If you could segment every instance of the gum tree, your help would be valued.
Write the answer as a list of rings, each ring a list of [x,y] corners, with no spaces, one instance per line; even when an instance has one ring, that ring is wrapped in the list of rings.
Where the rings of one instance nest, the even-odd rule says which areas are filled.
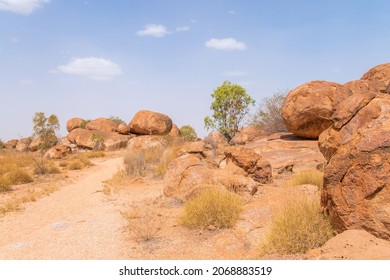
[[[214,100],[212,103],[210,108],[213,112],[213,116],[207,116],[204,120],[206,129],[215,129],[223,134],[229,141],[238,132],[244,119],[249,112],[250,106],[255,104],[255,100],[249,96],[244,88],[237,84],[233,84],[229,81],[225,81],[222,85],[215,89],[211,95]]]

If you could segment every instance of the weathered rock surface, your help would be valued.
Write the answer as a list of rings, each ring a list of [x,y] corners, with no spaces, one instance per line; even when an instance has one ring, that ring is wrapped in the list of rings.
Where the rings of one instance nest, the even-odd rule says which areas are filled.
[[[227,158],[227,163],[232,162],[236,165],[244,170],[252,178],[256,181],[260,183],[268,183],[272,182],[272,168],[269,162],[261,157],[261,156],[252,150],[247,148],[239,148],[241,149],[233,148],[225,150],[225,154]]]
[[[325,81],[313,81],[302,85],[289,92],[285,100],[282,110],[282,117],[285,124],[289,131],[301,137],[315,139],[326,129],[330,127],[333,123],[331,117],[335,111],[337,104],[353,93],[348,89],[339,84]]]
[[[45,154],[45,158],[52,159],[59,159],[63,158],[69,154],[71,153],[71,147],[62,144],[58,144],[48,150]]]
[[[257,139],[259,139],[265,136],[265,134],[258,128],[252,126],[248,126],[241,129],[229,142],[230,145],[244,145]]]
[[[160,113],[144,110],[142,110],[137,112],[129,124],[130,129],[131,133],[145,135],[166,135],[171,131],[172,127],[172,122],[171,118],[166,115]]]
[[[328,161],[341,145],[351,140],[351,139],[358,129],[366,124],[379,117],[381,111],[380,98],[375,98],[376,94],[371,92],[364,94],[355,94],[342,101],[336,108],[336,112],[332,116],[332,118],[334,125],[323,132],[319,138],[319,148],[320,150]]]
[[[385,63],[387,64],[382,64],[374,67],[372,68],[364,74],[361,78],[361,80],[377,81],[384,82],[386,87],[386,92],[384,92],[390,94],[390,63]]]
[[[94,120],[93,120],[86,125],[86,129],[93,130],[97,130],[109,132],[115,132],[117,128],[118,125],[112,120],[107,118],[98,118]]]
[[[354,94],[358,94],[377,93],[386,93],[387,87],[386,83],[384,81],[380,81],[372,80],[374,81],[366,80],[355,80],[345,83],[343,86],[348,89]]]
[[[168,139],[164,136],[152,135],[150,136],[146,135],[142,135],[144,136],[139,136],[131,138],[128,142],[127,145],[127,149],[142,150],[149,150],[158,149],[162,150],[166,148],[168,145]]]
[[[374,99],[366,106],[361,109],[358,113],[365,111],[366,118],[357,115],[351,119],[346,127],[357,118],[356,123],[363,124],[350,127],[349,137],[347,141],[341,137],[341,144],[330,159],[325,169],[324,188],[322,195],[322,205],[329,214],[335,227],[339,232],[348,229],[363,229],[380,238],[390,239],[390,121],[390,95],[383,95]]]
[[[363,230],[346,230],[327,241],[322,247],[311,250],[307,253],[307,259],[332,260],[390,260],[390,242],[378,238]]]
[[[88,149],[113,150],[120,149],[118,148],[126,147],[128,141],[131,136],[127,136],[118,134],[113,132],[102,131],[98,130],[91,130],[78,128],[73,130],[67,135],[67,139],[72,143],[80,147]]]
[[[27,138],[23,138],[19,140],[18,141],[18,142],[15,148],[16,148],[17,151],[24,152],[29,151],[29,146],[31,142],[31,139]]]
[[[221,133],[217,131],[212,131],[214,132],[209,133],[207,137],[204,139],[205,143],[212,147],[212,148],[216,148],[226,146],[230,145],[229,144],[229,143],[225,136]]]
[[[77,118],[72,118],[67,121],[66,128],[68,132],[70,132],[75,129],[78,128],[80,128],[80,125],[85,122],[85,120],[81,118],[79,118],[75,117]]]
[[[181,136],[180,131],[180,130],[177,126],[176,124],[172,124],[172,128],[168,135],[172,137],[179,137]]]

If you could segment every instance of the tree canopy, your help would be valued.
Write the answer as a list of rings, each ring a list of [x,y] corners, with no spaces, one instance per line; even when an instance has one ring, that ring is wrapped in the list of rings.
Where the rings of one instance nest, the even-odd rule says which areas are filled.
[[[238,132],[245,117],[249,112],[249,106],[255,104],[255,100],[249,96],[244,88],[237,84],[233,84],[229,81],[225,81],[222,85],[215,89],[211,95],[214,100],[211,105],[210,109],[214,112],[212,116],[207,116],[204,120],[206,129],[215,129],[222,133],[227,138],[230,140]]]

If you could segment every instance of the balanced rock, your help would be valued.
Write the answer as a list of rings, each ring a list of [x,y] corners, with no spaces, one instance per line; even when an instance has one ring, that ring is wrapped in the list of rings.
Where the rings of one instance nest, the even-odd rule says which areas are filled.
[[[97,130],[109,132],[115,132],[117,128],[117,124],[112,120],[107,118],[98,118],[94,120],[93,120],[86,125],[86,129],[93,130]]]
[[[144,110],[142,110],[137,112],[129,124],[130,130],[131,133],[145,135],[166,135],[171,131],[172,127],[172,122],[171,118],[166,115],[160,113]]]
[[[80,127],[84,122],[85,124],[85,120],[81,118],[72,118],[68,120],[66,126],[67,131],[70,132],[75,129]]]
[[[335,108],[339,102],[352,94],[350,90],[337,83],[322,81],[312,81],[302,85],[289,92],[285,100],[282,110],[282,117],[285,124],[289,131],[301,137],[315,139],[326,129],[330,127],[333,123],[331,117],[335,111]]]

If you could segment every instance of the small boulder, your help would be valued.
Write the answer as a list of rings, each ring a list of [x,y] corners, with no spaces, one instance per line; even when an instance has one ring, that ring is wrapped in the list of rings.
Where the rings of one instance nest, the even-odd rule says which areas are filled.
[[[285,100],[282,110],[282,117],[285,124],[289,131],[303,138],[317,139],[322,132],[333,124],[331,117],[335,111],[337,104],[352,94],[352,92],[348,89],[339,84],[325,81],[312,81],[302,85],[289,92]]]
[[[68,146],[62,144],[58,144],[48,150],[45,154],[45,158],[52,159],[61,159],[71,153],[71,148]]]
[[[257,182],[262,183],[268,183],[272,182],[272,169],[271,165],[268,161],[264,159],[258,154],[251,149],[245,148],[231,148],[227,150],[226,149],[225,154],[227,158],[227,163],[232,162],[236,165],[244,170],[252,178]]]
[[[114,132],[117,130],[117,126],[118,126],[113,120],[106,118],[98,118],[94,120],[93,120],[86,125],[86,129],[93,130],[97,130],[109,132]]]
[[[129,124],[130,130],[131,133],[143,135],[167,135],[171,131],[172,127],[172,122],[171,118],[166,115],[160,113],[144,110],[142,110],[137,112]]]
[[[364,74],[361,78],[361,80],[376,81],[384,82],[385,84],[386,89],[385,93],[390,94],[390,63],[386,63],[374,67],[372,68]]]
[[[67,121],[66,128],[68,132],[70,132],[75,129],[78,128],[80,128],[81,124],[85,122],[85,120],[81,118],[79,118],[75,117],[77,118],[72,118]]]
[[[120,134],[125,135],[129,135],[130,133],[130,128],[127,124],[123,123],[120,123],[116,129],[116,133],[117,132]]]
[[[168,135],[168,136],[175,137],[179,137],[181,136],[180,131],[180,130],[177,126],[176,124],[172,124],[172,128]]]

